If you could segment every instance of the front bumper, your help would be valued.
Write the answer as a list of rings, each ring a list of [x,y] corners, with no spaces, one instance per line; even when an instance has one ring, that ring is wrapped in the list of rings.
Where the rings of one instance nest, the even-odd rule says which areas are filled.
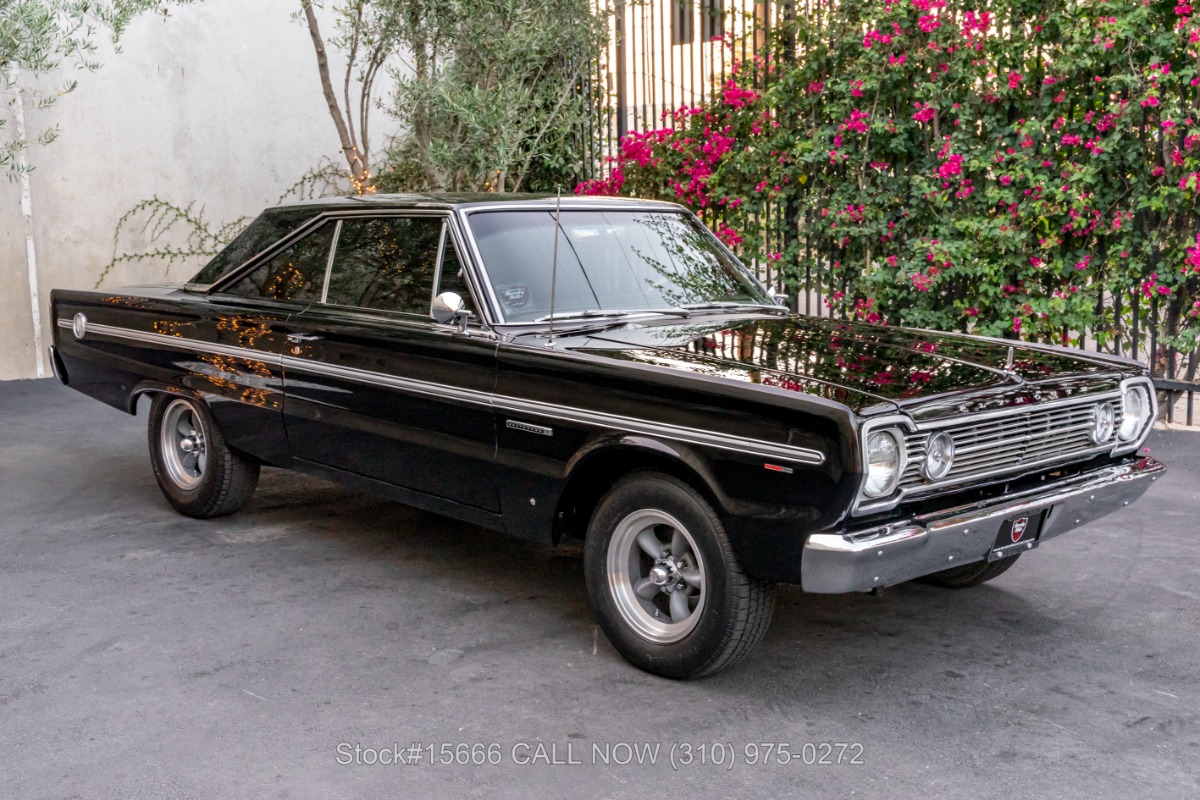
[[[1152,458],[1142,458],[1132,462],[1100,469],[989,501],[963,506],[859,531],[811,535],[805,545],[801,563],[802,589],[815,593],[840,593],[872,590],[987,558],[1004,521],[1017,515],[1034,514],[1048,508],[1038,540],[1038,544],[1124,507],[1140,497],[1166,468]]]

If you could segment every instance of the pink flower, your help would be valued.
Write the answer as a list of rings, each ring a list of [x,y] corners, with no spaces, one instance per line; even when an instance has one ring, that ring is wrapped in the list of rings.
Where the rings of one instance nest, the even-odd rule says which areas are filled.
[[[1010,89],[1016,89],[1023,79],[1023,75],[1014,71],[1009,73],[1007,77],[1008,85]]]
[[[962,174],[962,156],[958,154],[951,154],[939,167],[938,173],[941,178],[945,179]]]
[[[1159,99],[1155,96],[1152,95],[1141,101],[1141,107],[1157,107],[1159,104]]]
[[[890,66],[902,66],[906,61],[907,57],[907,53],[903,53],[898,56],[890,55],[888,60]]]
[[[813,94],[819,94],[823,91],[824,87],[824,83],[819,81],[814,81],[809,84],[808,89],[808,93]]]
[[[758,100],[760,95],[752,89],[744,89],[738,86],[734,79],[730,78],[726,84],[723,93],[723,97],[725,104],[733,108],[741,108]]]
[[[718,238],[730,248],[736,247],[744,241],[737,231],[727,225],[723,222],[719,222],[716,231]]]
[[[1005,186],[1009,186],[1012,182],[1012,177],[1008,175],[1004,175],[999,178],[1001,184]]]
[[[1195,273],[1200,273],[1200,233],[1197,233],[1194,247],[1190,247],[1186,249],[1186,266],[1191,268]]]
[[[1020,333],[1021,327],[1021,319],[1018,317],[1014,317],[1012,323],[1012,330],[1017,333]]]
[[[936,16],[928,15],[923,15],[918,20],[918,25],[922,31],[929,33],[940,26],[940,22]]]

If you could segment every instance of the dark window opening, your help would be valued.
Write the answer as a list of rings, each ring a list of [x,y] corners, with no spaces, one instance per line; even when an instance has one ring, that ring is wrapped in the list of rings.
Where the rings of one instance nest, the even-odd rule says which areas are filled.
[[[265,213],[253,221],[203,268],[189,283],[200,285],[211,285],[278,241],[314,215],[306,208],[289,211],[273,211]]]
[[[385,218],[344,220],[335,255],[327,300],[331,304],[423,315],[427,316],[430,311],[437,253],[444,222],[441,217],[383,217]]]
[[[265,263],[255,269],[227,290],[231,294],[285,301],[299,301],[316,302],[320,299],[335,227],[334,223],[328,222],[312,233],[282,251]]]

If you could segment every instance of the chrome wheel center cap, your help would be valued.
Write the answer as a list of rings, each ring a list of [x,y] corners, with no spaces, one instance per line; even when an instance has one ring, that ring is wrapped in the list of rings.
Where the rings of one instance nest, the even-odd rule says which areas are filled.
[[[186,453],[191,453],[196,447],[196,442],[189,438],[184,438],[180,443],[180,449]]]
[[[648,577],[651,582],[657,586],[663,587],[669,583],[671,579],[671,570],[665,565],[660,564],[653,567],[650,571]]]

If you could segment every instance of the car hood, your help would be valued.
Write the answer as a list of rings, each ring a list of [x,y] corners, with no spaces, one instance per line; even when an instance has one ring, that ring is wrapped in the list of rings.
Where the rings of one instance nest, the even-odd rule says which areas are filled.
[[[573,348],[608,357],[812,394],[844,403],[863,415],[903,409],[919,419],[1053,399],[1077,393],[1116,387],[1122,377],[1141,373],[1136,362],[1050,347],[964,335],[793,315],[784,317],[737,319],[691,319],[676,323],[623,327],[592,334]]]

